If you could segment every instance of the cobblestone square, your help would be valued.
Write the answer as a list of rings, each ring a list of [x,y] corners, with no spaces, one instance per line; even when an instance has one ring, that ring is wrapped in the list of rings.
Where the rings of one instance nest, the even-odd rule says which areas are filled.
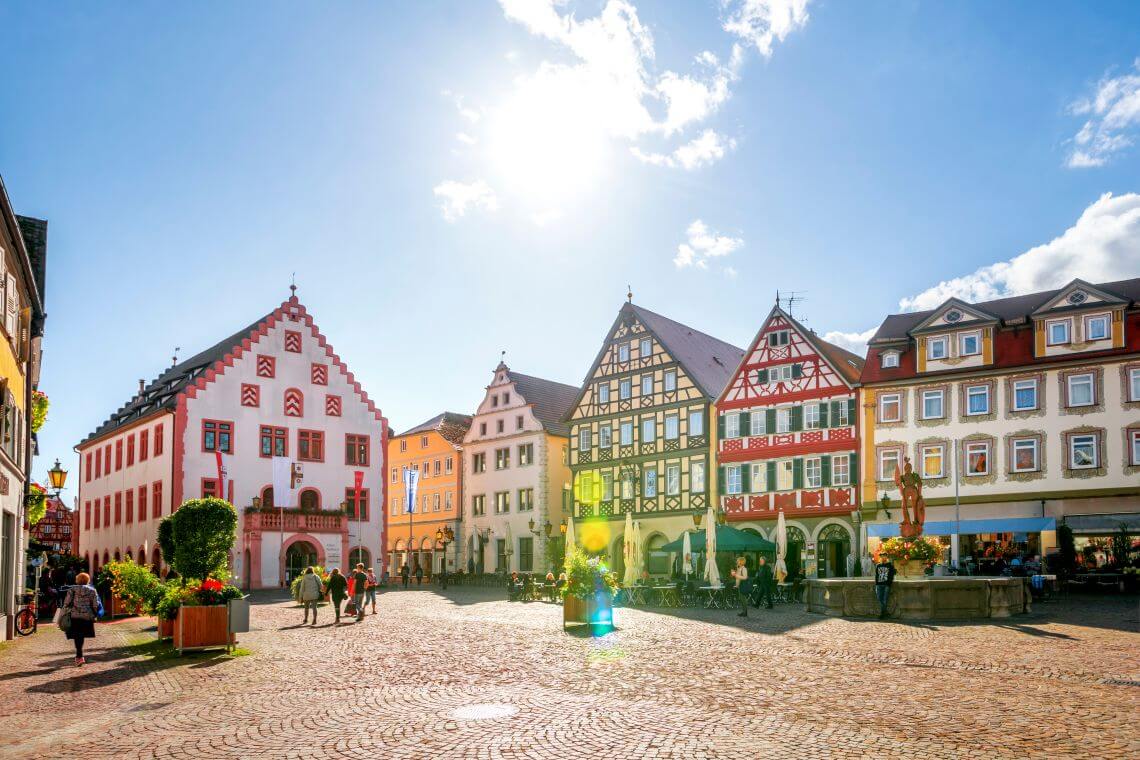
[[[129,619],[99,626],[86,668],[74,668],[68,643],[52,626],[0,649],[0,756],[116,758],[464,758],[1051,757],[1135,757],[1140,755],[1140,638],[1135,598],[1071,598],[1037,605],[1033,613],[997,624],[909,624],[824,618],[785,604],[738,619],[733,611],[617,611],[618,630],[597,640],[562,632],[560,607],[545,603],[507,603],[496,589],[401,590],[382,594],[378,615],[334,628],[328,607],[316,628],[299,626],[302,611],[280,595],[257,596],[251,633],[240,636],[244,655],[155,656],[153,620]]]

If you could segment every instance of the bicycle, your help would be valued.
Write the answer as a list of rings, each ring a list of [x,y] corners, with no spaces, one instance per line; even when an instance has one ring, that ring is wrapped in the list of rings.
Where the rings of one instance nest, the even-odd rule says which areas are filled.
[[[38,624],[36,608],[37,606],[34,595],[30,594],[24,594],[22,604],[15,617],[15,629],[17,634],[23,636],[29,636],[36,632]]]

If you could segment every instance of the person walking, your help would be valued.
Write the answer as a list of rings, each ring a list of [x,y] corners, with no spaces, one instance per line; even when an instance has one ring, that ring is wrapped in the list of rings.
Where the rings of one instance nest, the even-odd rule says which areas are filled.
[[[424,573],[423,566],[417,565],[415,569],[415,575],[417,582],[418,586],[422,584]]]
[[[316,626],[318,606],[324,591],[320,576],[315,573],[314,568],[310,566],[306,568],[301,578],[298,594],[305,611],[303,625],[309,623],[310,608],[312,612],[312,625]]]
[[[353,604],[355,608],[357,622],[363,621],[365,614],[364,602],[368,581],[368,576],[365,572],[365,567],[363,563],[357,563],[352,574],[352,594]]]
[[[90,582],[90,576],[86,573],[79,573],[76,577],[76,584],[66,591],[61,615],[69,617],[69,623],[66,628],[66,638],[73,641],[75,649],[75,663],[77,667],[84,665],[86,661],[83,651],[85,640],[95,637],[94,622],[102,613],[102,605],[97,592]]]
[[[765,600],[767,609],[773,609],[772,592],[773,575],[771,567],[767,564],[765,556],[761,555],[759,560],[756,583],[758,587],[755,602],[755,606],[759,608],[761,599]]]
[[[750,589],[750,585],[747,566],[745,557],[741,556],[736,559],[736,567],[731,571],[731,575],[735,580],[735,585],[740,605],[740,611],[737,616],[746,617],[748,614],[748,592]]]
[[[365,590],[366,598],[365,603],[371,605],[372,614],[376,615],[376,598],[378,583],[377,577],[374,572],[373,569],[369,568],[366,575],[366,581]]]
[[[347,596],[347,590],[348,586],[346,578],[341,574],[339,568],[333,568],[328,579],[326,586],[327,592],[333,605],[335,616],[334,624],[339,624],[341,615],[341,604]]]
[[[400,573],[402,580],[403,589],[407,589],[409,587],[410,575],[409,569],[407,564],[403,564],[401,568]]]
[[[890,559],[886,557],[882,557],[874,570],[874,577],[875,593],[880,605],[879,619],[884,619],[888,617],[888,604],[891,588],[897,571]]]

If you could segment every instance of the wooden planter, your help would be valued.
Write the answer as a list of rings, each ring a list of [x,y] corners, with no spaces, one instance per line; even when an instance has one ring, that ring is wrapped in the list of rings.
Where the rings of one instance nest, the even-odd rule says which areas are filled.
[[[590,624],[597,628],[612,628],[613,622],[612,596],[607,592],[594,593],[586,599],[582,599],[567,595],[564,599],[563,609],[564,619],[564,629],[568,623]]]
[[[586,623],[586,604],[585,600],[572,596],[568,595],[564,597],[563,609],[564,617],[564,626],[569,623]]]
[[[159,639],[168,639],[173,637],[175,626],[175,620],[157,619],[157,633]]]
[[[111,618],[122,616],[131,616],[141,614],[141,605],[136,603],[132,604],[127,602],[117,595],[112,595],[111,604]]]
[[[228,611],[225,605],[213,606],[180,606],[173,628],[173,645],[180,653],[187,650],[229,647],[236,643],[236,638],[228,632]]]

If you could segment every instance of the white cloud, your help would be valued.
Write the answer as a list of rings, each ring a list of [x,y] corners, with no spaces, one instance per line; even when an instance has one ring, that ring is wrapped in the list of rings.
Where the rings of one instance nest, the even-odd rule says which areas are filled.
[[[744,245],[743,238],[736,238],[712,232],[702,220],[696,219],[686,229],[686,241],[678,245],[677,253],[673,260],[674,265],[679,269],[692,267],[708,269],[710,260],[725,257]],[[736,275],[736,270],[727,266],[724,271],[730,277]]]
[[[498,198],[489,185],[482,180],[465,183],[453,180],[447,180],[433,187],[433,193],[439,200],[444,219],[449,222],[455,222],[466,214],[469,208],[495,211],[498,207]]]
[[[640,161],[659,166],[692,170],[709,165],[723,158],[727,152],[736,147],[736,141],[731,138],[726,138],[712,129],[707,129],[688,143],[680,146],[670,154],[644,152],[636,145],[630,150]]]
[[[1119,76],[1102,78],[1091,96],[1077,101],[1070,106],[1070,113],[1088,118],[1071,141],[1074,146],[1067,159],[1066,165],[1071,168],[1086,168],[1104,165],[1119,152],[1133,145],[1136,131],[1140,131],[1140,57],[1133,62],[1133,70]]]
[[[828,342],[835,344],[861,356],[865,356],[867,349],[867,344],[878,328],[872,328],[863,332],[850,332],[834,331],[828,332],[823,335],[823,339]]]
[[[807,8],[809,0],[741,0],[737,2],[722,0],[722,5],[729,10],[723,25],[724,30],[738,37],[745,43],[755,48],[765,57],[771,57],[774,42],[782,42],[791,32],[804,27],[809,19]],[[734,59],[739,61],[740,51],[734,50]]]
[[[456,139],[460,142],[467,145],[473,145],[477,143],[477,139],[471,135],[464,132],[456,132]]]

